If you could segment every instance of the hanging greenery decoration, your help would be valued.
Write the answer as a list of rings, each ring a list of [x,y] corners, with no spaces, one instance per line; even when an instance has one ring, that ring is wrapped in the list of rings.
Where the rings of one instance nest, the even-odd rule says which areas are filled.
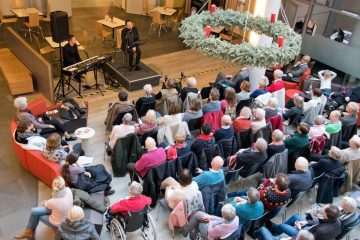
[[[296,33],[287,25],[279,21],[272,23],[266,18],[249,16],[243,13],[230,10],[217,10],[213,13],[204,10],[201,14],[194,14],[183,20],[180,29],[180,37],[184,39],[184,42],[187,46],[197,50],[209,56],[218,58],[251,67],[265,67],[276,66],[289,63],[292,60],[300,53],[302,39],[300,35]],[[211,35],[210,37],[206,37],[204,30],[206,26],[216,27],[223,26],[227,28],[238,27],[242,29],[246,26],[249,31],[253,31],[259,34],[263,34],[273,38],[275,41],[269,46],[261,46],[255,47],[250,44],[245,42],[241,44],[233,44]],[[278,47],[277,40],[281,35],[284,39],[284,43],[282,47]]]

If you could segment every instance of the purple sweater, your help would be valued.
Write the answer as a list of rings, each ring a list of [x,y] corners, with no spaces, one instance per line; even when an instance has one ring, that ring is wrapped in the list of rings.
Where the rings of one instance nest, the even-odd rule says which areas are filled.
[[[231,235],[234,231],[236,231],[239,225],[239,219],[237,215],[232,222],[228,223],[225,223],[224,219],[219,217],[215,217],[215,218],[209,221],[208,228],[208,239],[211,240],[217,239]]]

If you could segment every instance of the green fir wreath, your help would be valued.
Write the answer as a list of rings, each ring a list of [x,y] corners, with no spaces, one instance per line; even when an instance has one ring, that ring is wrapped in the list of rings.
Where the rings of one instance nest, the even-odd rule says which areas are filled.
[[[197,50],[209,56],[252,67],[265,67],[276,66],[289,63],[292,60],[300,53],[302,39],[300,35],[296,33],[287,25],[282,22],[278,21],[272,24],[268,19],[260,17],[254,17],[240,12],[236,12],[232,10],[217,10],[212,14],[208,11],[204,11],[200,14],[194,14],[183,20],[180,29],[180,36],[184,41],[187,46]],[[208,38],[205,36],[204,29],[207,25],[213,27],[223,26],[227,28],[236,27],[242,29],[246,26],[248,30],[254,31],[259,34],[264,34],[271,37],[275,40],[270,47],[265,47],[261,46],[255,47],[250,44],[245,42],[241,44],[233,44],[215,37],[212,35]],[[284,36],[284,44],[280,49],[277,44],[277,40],[279,36]]]

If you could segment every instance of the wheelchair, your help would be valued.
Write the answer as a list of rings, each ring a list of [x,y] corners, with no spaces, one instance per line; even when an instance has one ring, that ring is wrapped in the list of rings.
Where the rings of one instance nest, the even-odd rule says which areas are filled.
[[[157,235],[155,229],[155,225],[153,220],[149,212],[151,207],[147,206],[145,208],[137,212],[127,212],[125,216],[118,214],[114,215],[109,218],[107,216],[107,223],[106,227],[110,230],[111,238],[113,240],[127,240],[127,232],[134,232],[141,229],[142,235],[144,239],[149,240],[157,240]]]

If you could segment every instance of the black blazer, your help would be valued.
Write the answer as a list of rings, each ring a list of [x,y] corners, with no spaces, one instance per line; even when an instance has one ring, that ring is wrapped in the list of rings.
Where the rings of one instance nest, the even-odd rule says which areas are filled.
[[[315,240],[334,240],[341,232],[341,224],[339,220],[331,221],[332,220],[323,219],[325,220],[320,219],[318,224],[312,227],[309,231],[310,232],[314,235]]]
[[[259,164],[264,163],[267,158],[267,154],[266,151],[260,152],[256,152],[252,149],[247,149],[242,152],[237,154],[237,164],[236,169],[240,169],[243,165],[245,167],[239,172],[241,176],[245,176],[250,170],[253,165],[255,164]]]
[[[342,164],[341,160],[335,160],[327,156],[325,156],[318,161],[318,162],[313,165],[312,166],[312,167],[315,172],[315,176],[318,176],[324,172],[326,173],[330,173],[333,176],[339,176],[343,173],[344,169],[342,166]]]
[[[136,46],[138,46],[133,43],[139,40],[139,36],[138,31],[136,27],[133,27],[131,31],[128,29],[127,28],[123,29],[121,34],[122,42],[121,48],[123,51],[127,51],[131,48]]]
[[[78,51],[77,44],[75,44],[72,46],[71,47],[69,43],[63,47],[63,63],[64,67],[66,67],[74,64],[81,61],[80,55],[79,55]]]

